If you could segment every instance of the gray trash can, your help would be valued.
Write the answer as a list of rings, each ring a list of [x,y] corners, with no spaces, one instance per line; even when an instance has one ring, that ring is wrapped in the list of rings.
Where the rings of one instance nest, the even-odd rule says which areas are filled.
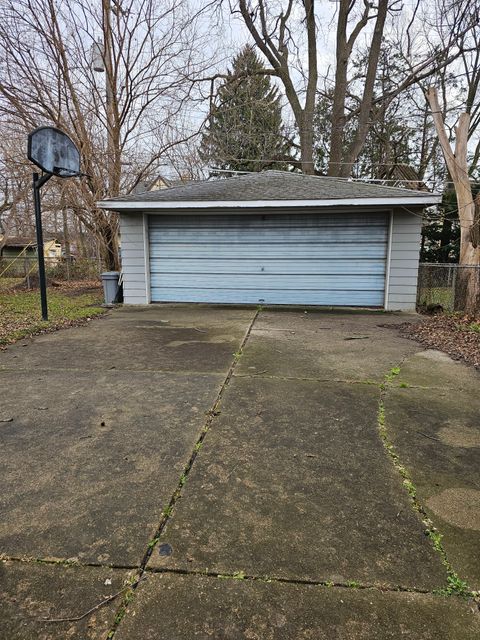
[[[104,294],[105,304],[112,304],[116,302],[118,293],[119,285],[119,281],[120,273],[115,271],[108,272],[101,273],[102,284],[103,283]]]

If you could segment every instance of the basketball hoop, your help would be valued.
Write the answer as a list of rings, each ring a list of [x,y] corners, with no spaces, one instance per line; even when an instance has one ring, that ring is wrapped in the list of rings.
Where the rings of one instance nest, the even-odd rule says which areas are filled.
[[[43,233],[41,215],[40,189],[53,175],[62,178],[67,178],[80,176],[80,154],[76,146],[67,134],[55,127],[45,126],[36,129],[28,135],[27,158],[43,171],[41,177],[37,172],[33,172],[33,187],[36,225],[37,245],[42,316],[42,320],[48,320],[48,313],[44,256]]]

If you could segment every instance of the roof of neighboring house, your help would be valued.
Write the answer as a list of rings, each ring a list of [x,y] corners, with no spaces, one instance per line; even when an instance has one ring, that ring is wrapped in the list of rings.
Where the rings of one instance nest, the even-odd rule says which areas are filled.
[[[138,196],[147,192],[171,188],[184,185],[191,181],[187,181],[180,178],[178,179],[171,179],[159,174],[155,177],[147,181],[140,181],[132,191],[132,195]]]
[[[5,241],[0,235],[0,243],[3,247],[14,248],[21,248],[30,247],[34,248],[38,245],[36,239],[31,238],[27,237],[17,236],[8,236]],[[48,237],[44,239],[44,243],[55,241],[56,243],[56,238]]]
[[[37,246],[37,241],[27,237],[15,236],[17,237],[9,237],[4,240],[0,238],[0,242],[4,247],[15,248],[22,248],[30,246],[33,248]]]
[[[283,203],[287,206],[293,203],[323,206],[327,204],[393,204],[397,203],[426,205],[440,202],[441,195],[420,191],[386,186],[339,178],[316,176],[280,171],[265,171],[228,178],[200,181],[165,189],[107,199],[99,203],[100,207],[115,209],[148,209],[172,207],[241,206],[270,206],[274,203]]]

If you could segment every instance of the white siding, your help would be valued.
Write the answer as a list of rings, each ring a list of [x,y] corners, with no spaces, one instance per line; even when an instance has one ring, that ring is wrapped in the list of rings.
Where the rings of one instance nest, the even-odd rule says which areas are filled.
[[[149,275],[146,270],[148,263],[146,252],[146,243],[144,223],[144,215],[137,213],[132,214],[120,214],[120,221],[121,247],[121,255],[123,278],[124,302],[127,304],[146,304],[149,302],[148,287],[148,281]]]
[[[417,282],[422,220],[421,211],[417,210],[415,214],[400,208],[394,210],[392,228],[390,259],[390,272],[388,292],[386,303],[386,308],[390,310],[415,310],[416,302]]]

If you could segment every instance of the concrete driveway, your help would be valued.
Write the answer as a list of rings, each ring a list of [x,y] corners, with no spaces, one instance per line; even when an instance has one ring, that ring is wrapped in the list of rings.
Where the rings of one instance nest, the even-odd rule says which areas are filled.
[[[480,588],[478,549],[480,538],[480,442],[478,373],[400,336],[396,326],[408,317],[382,313],[263,310],[206,306],[171,305],[117,310],[90,325],[24,341],[0,353],[1,404],[0,413],[0,554],[0,637],[8,640],[78,638],[127,640],[213,638],[260,640],[294,639],[477,638],[480,632],[478,608],[469,593]]]

